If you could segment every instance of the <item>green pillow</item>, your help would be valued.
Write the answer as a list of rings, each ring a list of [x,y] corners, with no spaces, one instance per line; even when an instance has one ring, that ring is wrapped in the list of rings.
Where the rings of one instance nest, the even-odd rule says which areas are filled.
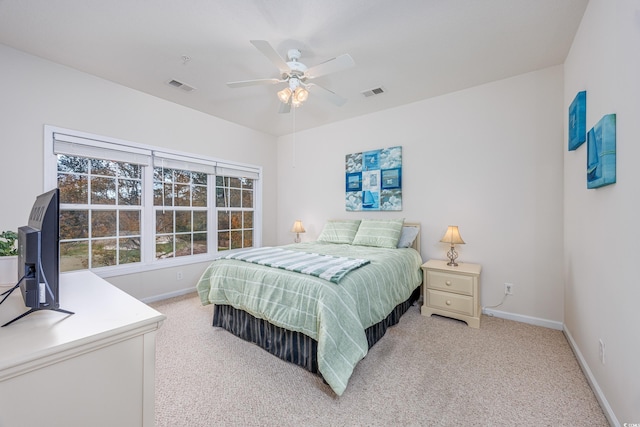
[[[351,244],[358,230],[361,220],[330,220],[325,225],[317,240],[321,242]]]
[[[365,220],[361,221],[360,226],[356,235],[353,240],[353,245],[368,246],[386,248],[396,248],[401,235],[404,219],[382,220]]]

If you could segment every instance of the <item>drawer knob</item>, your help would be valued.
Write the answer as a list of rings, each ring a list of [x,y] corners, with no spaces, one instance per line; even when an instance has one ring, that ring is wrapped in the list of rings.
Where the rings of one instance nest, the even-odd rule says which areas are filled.
[[[451,301],[449,300],[448,300],[446,301],[446,305],[449,305],[447,306],[451,305]]]
[[[451,286],[451,281],[448,280],[445,282],[447,286]]]

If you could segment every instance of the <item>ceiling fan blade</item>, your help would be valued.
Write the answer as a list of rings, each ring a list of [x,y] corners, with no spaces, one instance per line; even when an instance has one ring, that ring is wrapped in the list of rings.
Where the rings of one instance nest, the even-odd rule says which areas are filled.
[[[307,78],[311,79],[319,77],[328,74],[347,69],[353,67],[355,63],[352,57],[348,54],[342,54],[337,57],[324,62],[315,66],[311,67],[304,73]]]
[[[281,102],[280,105],[278,113],[281,114],[285,114],[290,113],[291,109],[291,105],[290,103],[286,103],[286,104]]]
[[[307,86],[310,91],[316,93],[316,92],[334,104],[338,106],[344,105],[347,101],[347,99],[342,97],[339,95],[328,89],[314,83]]]
[[[286,62],[276,51],[269,42],[262,40],[251,40],[250,42],[274,64],[279,70],[281,74],[288,74],[290,71],[290,69]]]
[[[270,79],[258,79],[242,81],[228,82],[226,83],[228,87],[233,88],[244,87],[258,85],[267,85],[280,83],[286,81],[274,78]]]

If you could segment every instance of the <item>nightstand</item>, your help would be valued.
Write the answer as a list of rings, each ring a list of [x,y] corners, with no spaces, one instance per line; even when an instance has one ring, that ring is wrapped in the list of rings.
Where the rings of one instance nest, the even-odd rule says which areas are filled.
[[[470,327],[479,328],[481,311],[479,296],[479,278],[482,268],[479,264],[461,263],[456,267],[446,265],[448,261],[434,260],[429,260],[421,266],[424,279],[424,304],[421,309],[421,314],[425,316],[436,314],[465,321]]]

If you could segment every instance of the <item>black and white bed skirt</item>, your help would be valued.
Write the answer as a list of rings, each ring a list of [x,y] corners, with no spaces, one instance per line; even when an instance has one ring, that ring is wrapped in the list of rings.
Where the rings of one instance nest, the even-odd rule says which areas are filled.
[[[216,305],[214,309],[213,326],[223,328],[235,335],[249,342],[256,344],[270,353],[284,360],[300,366],[315,374],[319,374],[317,359],[317,341],[301,333],[292,331],[273,325],[266,320],[257,318],[246,312],[227,305]],[[398,305],[394,309],[385,319],[365,330],[369,349],[384,336],[388,327],[392,326],[398,323],[401,317],[420,296],[420,286],[414,290],[409,299]]]

